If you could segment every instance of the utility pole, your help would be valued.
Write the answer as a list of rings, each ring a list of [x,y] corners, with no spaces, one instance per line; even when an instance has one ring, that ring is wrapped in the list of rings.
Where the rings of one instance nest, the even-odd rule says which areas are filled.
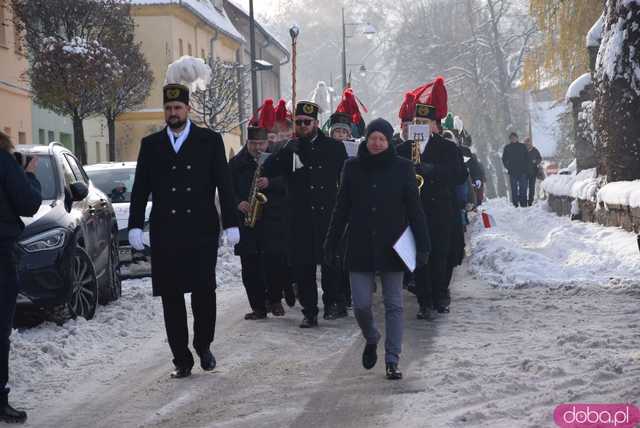
[[[342,80],[343,88],[342,86],[343,92],[347,87],[347,75],[346,68],[347,70],[346,51],[346,33],[345,14],[345,10],[343,6],[342,11]]]

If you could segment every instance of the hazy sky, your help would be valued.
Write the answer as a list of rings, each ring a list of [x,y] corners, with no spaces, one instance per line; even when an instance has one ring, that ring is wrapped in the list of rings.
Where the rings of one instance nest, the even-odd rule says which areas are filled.
[[[268,12],[271,6],[278,4],[278,0],[253,0],[255,12],[257,14],[264,15],[268,15]],[[236,0],[236,2],[244,6],[247,11],[249,10],[249,0]]]

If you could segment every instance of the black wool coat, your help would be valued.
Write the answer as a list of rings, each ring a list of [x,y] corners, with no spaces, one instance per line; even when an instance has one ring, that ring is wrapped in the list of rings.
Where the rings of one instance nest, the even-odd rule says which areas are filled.
[[[456,144],[444,138],[437,134],[433,134],[421,156],[422,169],[420,174],[424,177],[424,185],[421,192],[422,205],[426,216],[432,243],[432,253],[448,255],[450,253],[454,234],[454,228],[459,214],[456,210],[456,198],[455,187],[464,183],[468,176],[461,153]],[[398,154],[406,159],[411,159],[413,141],[406,141],[398,147]],[[425,173],[426,166],[423,164],[433,164],[433,169]]]
[[[245,215],[237,209],[238,220],[240,227],[240,241],[235,248],[235,254],[243,256],[260,253],[277,254],[285,254],[287,242],[286,193],[286,188],[282,176],[269,179],[269,187],[259,191],[267,197],[267,203],[262,206],[262,215],[253,228],[244,227]],[[251,188],[257,166],[257,162],[244,147],[229,163],[234,186],[234,192],[236,199],[236,206],[243,201],[249,202]]]
[[[288,214],[290,242],[288,246],[291,263],[295,265],[317,265],[323,262],[323,245],[329,225],[330,217],[335,203],[342,167],[348,155],[343,144],[318,131],[317,138],[313,141],[299,139],[299,157],[304,167],[293,171],[293,153],[287,144],[267,159],[263,167],[263,176],[271,178],[280,176],[284,177],[288,192]]]
[[[503,152],[502,159],[504,167],[507,169],[510,176],[518,176],[528,174],[531,169],[527,147],[523,144],[518,142],[516,143],[510,143],[505,146]]]
[[[225,229],[238,225],[232,180],[225,153],[225,147],[220,134],[192,124],[190,134],[176,155],[167,134],[166,128],[142,139],[131,196],[129,228],[143,228],[146,204],[150,194],[154,197],[150,219],[150,228],[153,294],[164,296],[189,292],[207,287],[215,287],[215,266],[220,229],[220,222],[215,199],[217,189],[222,215],[222,224]]]
[[[529,162],[529,169],[528,174],[531,176],[538,176],[538,169],[542,161],[541,155],[537,148],[532,147],[530,151],[527,147],[527,150]]]
[[[392,248],[406,228],[410,226],[416,240],[416,252],[430,253],[430,243],[425,216],[420,203],[413,165],[408,161],[397,156],[395,148],[392,144],[387,151],[376,156],[371,156],[364,141],[359,148],[357,157],[349,159],[345,164],[342,174],[341,184],[326,240],[326,245],[336,251],[347,224],[345,267],[350,272],[397,272],[405,270],[405,265]]]

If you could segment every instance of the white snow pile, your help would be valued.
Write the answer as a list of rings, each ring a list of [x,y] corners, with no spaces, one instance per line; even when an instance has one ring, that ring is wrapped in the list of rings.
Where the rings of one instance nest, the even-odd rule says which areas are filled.
[[[597,198],[598,202],[603,202],[606,208],[609,205],[618,205],[627,206],[633,208],[640,208],[640,180],[636,180],[634,181],[621,181],[608,183],[599,190],[597,194]]]
[[[14,330],[11,338],[12,344],[10,359],[10,385],[15,397],[29,409],[37,407],[38,403],[65,390],[69,383],[95,371],[106,372],[117,368],[118,361],[127,351],[135,352],[156,334],[164,335],[163,311],[160,298],[153,298],[150,278],[123,281],[121,299],[106,306],[99,306],[93,319],[88,321],[83,318],[68,321],[61,326],[51,323],[45,323],[29,329]],[[220,247],[217,268],[217,283],[219,289],[241,285],[239,259],[233,253],[233,248]],[[186,299],[189,308],[189,295]]]
[[[617,228],[606,227],[590,223],[573,222],[567,217],[561,217],[549,212],[540,204],[530,208],[514,208],[504,199],[487,201],[485,210],[496,219],[493,228],[485,229],[478,217],[472,224],[471,241],[470,271],[493,286],[516,288],[534,286],[554,287],[573,286],[597,286],[640,287],[640,256],[637,245],[636,235]]]
[[[185,55],[170,64],[167,68],[165,84],[182,84],[190,87],[190,91],[201,90],[205,90],[211,81],[212,75],[212,71],[208,64],[205,63],[203,59]]]
[[[566,101],[568,102],[572,99],[579,98],[581,93],[583,92],[586,87],[592,84],[592,79],[590,73],[585,73],[577,78],[569,87],[566,94]]]
[[[604,27],[604,17],[605,16],[601,15],[591,28],[587,34],[586,39],[586,47],[598,47],[602,39],[602,34]]]
[[[596,168],[584,170],[577,174],[556,174],[548,176],[542,183],[542,187],[545,192],[557,196],[561,196],[584,200],[595,201],[597,191],[600,183],[600,179],[596,177]]]

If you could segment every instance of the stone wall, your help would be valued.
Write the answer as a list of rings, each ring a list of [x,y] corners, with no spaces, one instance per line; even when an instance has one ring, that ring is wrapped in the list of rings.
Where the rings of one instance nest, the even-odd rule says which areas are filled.
[[[609,205],[607,210],[603,205],[600,209],[596,209],[596,202],[578,199],[578,204],[580,213],[577,219],[587,222],[597,223],[605,226],[620,227],[631,232],[640,233],[640,208],[631,208],[627,206],[619,205]],[[548,194],[548,205],[552,211],[561,216],[571,216],[571,206],[573,202],[573,198]]]

